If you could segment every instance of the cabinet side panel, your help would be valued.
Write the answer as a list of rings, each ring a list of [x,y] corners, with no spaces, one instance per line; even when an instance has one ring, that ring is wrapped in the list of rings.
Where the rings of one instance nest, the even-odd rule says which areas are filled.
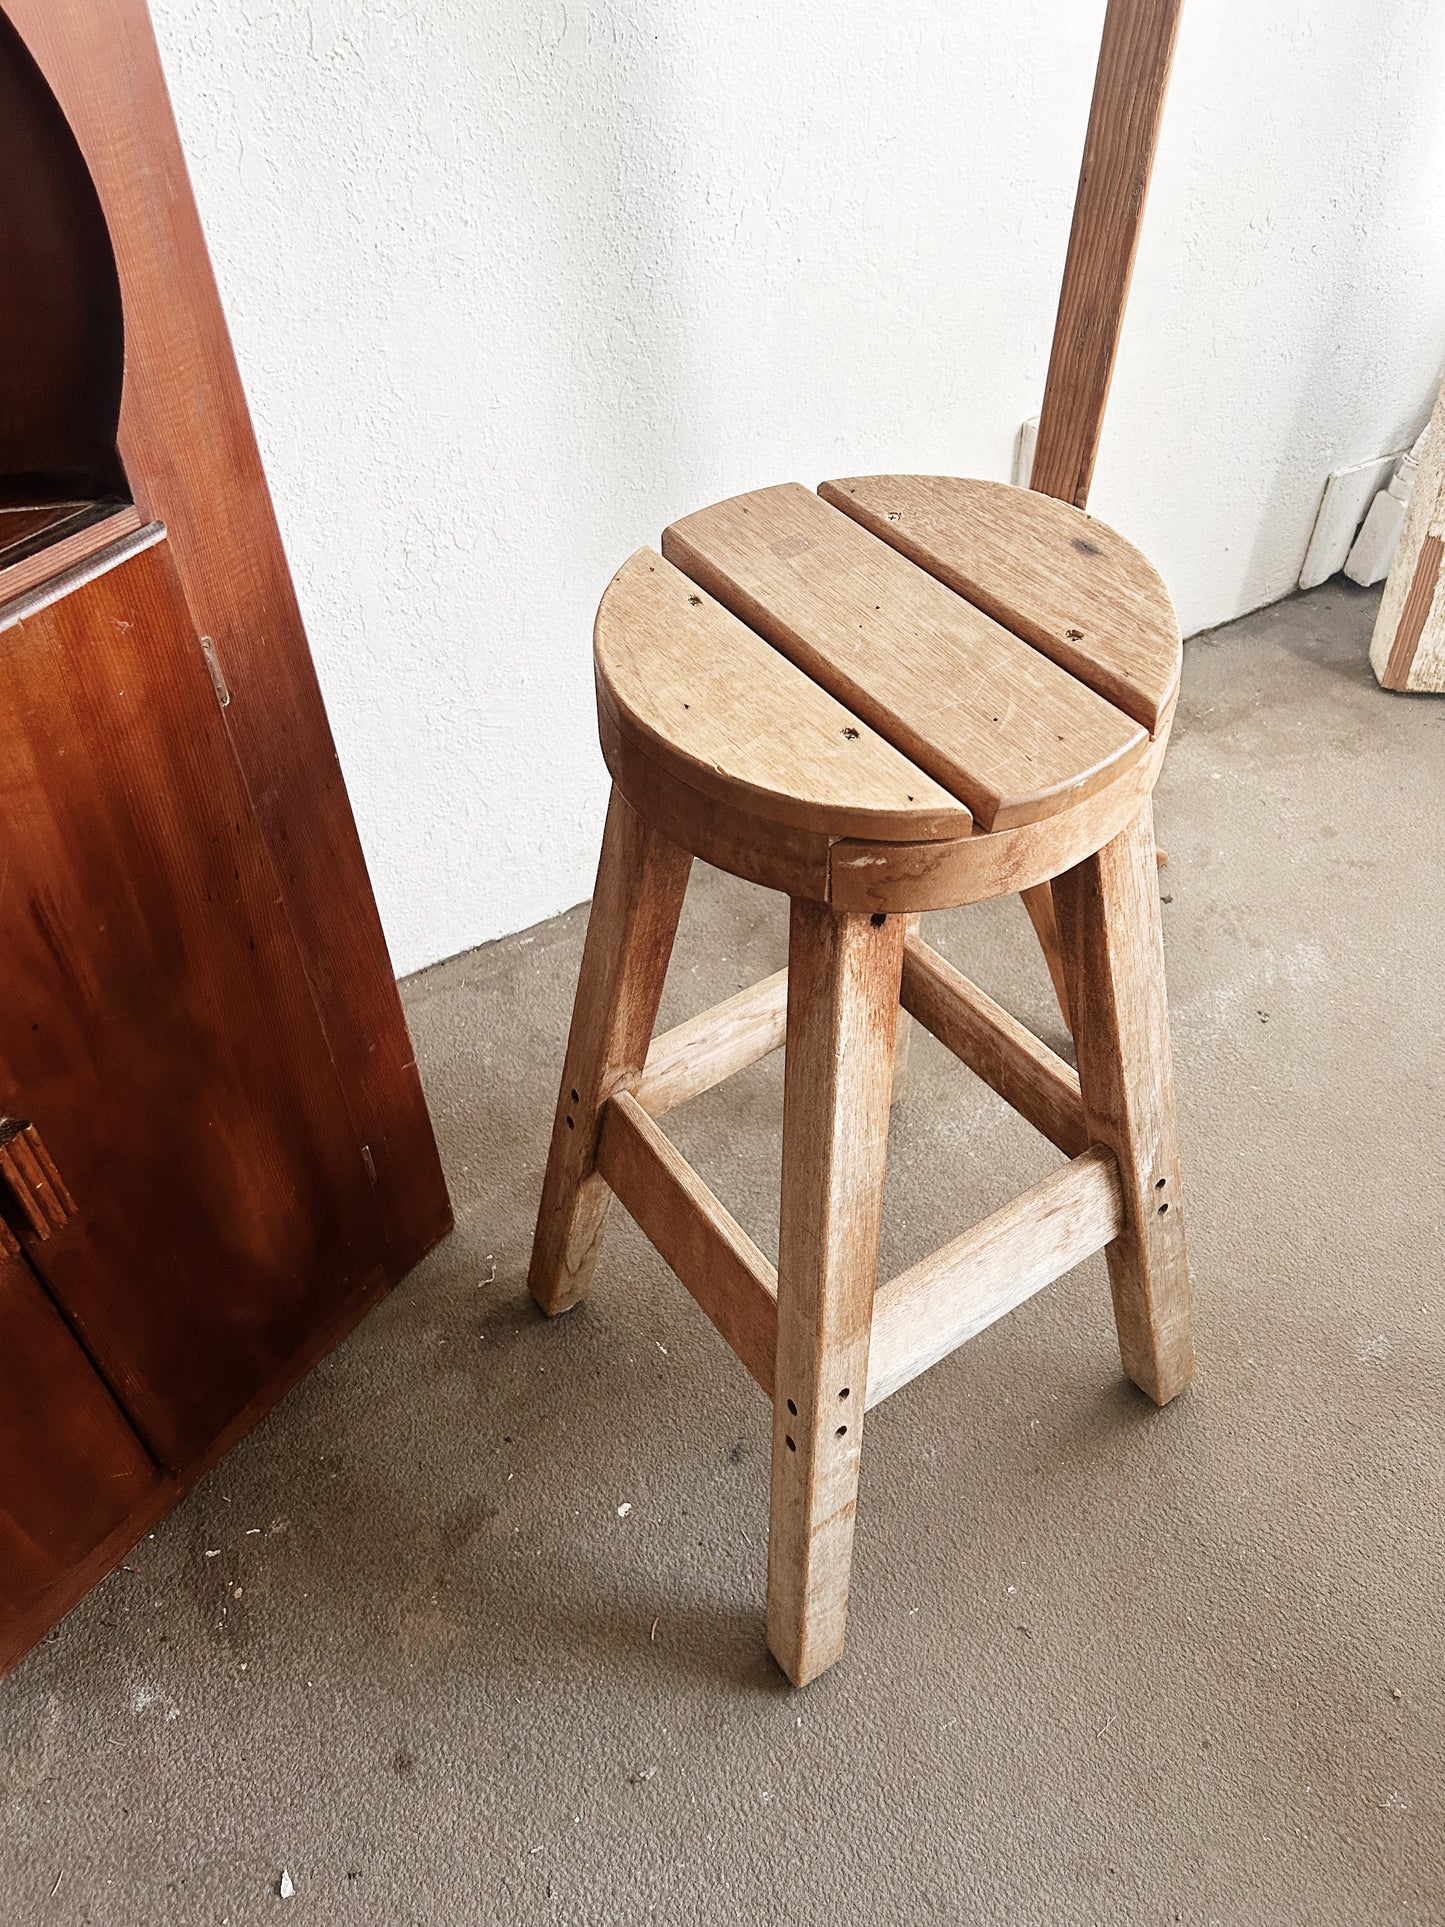
[[[29,1633],[48,1622],[50,1599],[69,1573],[162,1487],[159,1473],[23,1260],[0,1251],[0,1662]]]
[[[75,1206],[64,1222],[12,1221],[45,1283],[162,1466],[183,1471],[336,1309],[368,1288],[384,1268],[385,1243],[366,1156],[348,1109],[179,583],[164,543],[139,553],[0,633],[0,1083],[0,1113],[33,1122]]]
[[[144,0],[6,0],[6,8],[65,111],[94,178],[114,246],[125,311],[126,366],[119,444],[134,496],[144,513],[166,523],[191,610],[213,646],[232,698],[225,720],[266,837],[348,1104],[377,1172],[377,1200],[389,1237],[388,1269],[397,1277],[450,1227],[450,1208],[408,1034],[210,266]]]

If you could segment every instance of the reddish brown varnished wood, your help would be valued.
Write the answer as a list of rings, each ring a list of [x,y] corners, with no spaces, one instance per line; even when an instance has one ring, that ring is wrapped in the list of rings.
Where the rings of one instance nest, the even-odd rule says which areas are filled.
[[[1190,1283],[1187,1260],[1152,809],[1147,801],[1124,831],[1054,884],[1059,933],[1074,1027],[1084,1117],[1091,1142],[1110,1147],[1117,1160],[1125,1212],[1124,1230],[1108,1247],[1108,1268],[1122,1361],[1129,1376],[1155,1403],[1165,1404],[1188,1385],[1195,1371]]]
[[[768,1646],[793,1684],[804,1685],[840,1657],[844,1643],[888,1133],[905,919],[840,914],[814,902],[794,900],[790,917],[788,1035],[786,1049],[767,1613]]]
[[[165,523],[196,625],[212,642],[232,698],[224,718],[267,841],[349,1109],[376,1171],[375,1199],[385,1228],[388,1270],[398,1276],[450,1227],[450,1210],[412,1051],[233,356],[144,0],[8,0],[5,9],[56,95],[91,171],[114,246],[125,317],[126,361],[118,441],[131,492],[145,515]]]
[[[6,427],[26,430],[0,445],[0,696],[3,804],[0,919],[0,1109],[35,1123],[8,1151],[0,1204],[72,1321],[102,1397],[108,1383],[174,1476],[152,1479],[116,1520],[92,1521],[18,1618],[0,1616],[0,1670],[63,1611],[443,1233],[451,1216],[411,1051],[194,208],[143,0],[6,0],[0,71],[0,268]],[[27,1459],[0,1448],[0,1508],[32,1478]],[[115,565],[148,542],[142,519],[168,524],[171,555]],[[137,507],[46,514],[46,504],[127,495]],[[50,278],[16,270],[37,237],[55,251]],[[201,652],[202,634],[230,701],[222,714]],[[51,456],[25,454],[58,421]],[[19,284],[32,295],[33,316],[5,298]],[[76,1210],[55,1222],[64,1185]],[[123,382],[115,308],[124,312]],[[0,1547],[0,1597],[12,1578]]]
[[[317,1320],[358,1290],[384,1250],[369,1174],[165,544],[144,551],[0,634],[0,1042],[0,1115],[28,1122],[76,1208],[68,1218],[24,1132],[0,1148],[18,1167],[8,1192],[23,1203],[10,1222],[138,1430],[166,1469],[180,1471],[285,1363]]]
[[[42,1634],[78,1602],[233,1448],[368,1313],[392,1282],[379,1268],[366,1282],[361,1291],[333,1313],[323,1317],[277,1375],[260,1389],[179,1477],[159,1477],[132,1506],[121,1523],[57,1576],[21,1615],[9,1620],[0,1615],[0,1676],[10,1669]],[[6,1233],[0,1226],[0,1245]]]
[[[9,1233],[0,1226],[0,1465],[6,1474],[0,1481],[0,1666],[13,1646],[50,1621],[49,1602],[68,1574],[161,1490],[161,1477],[69,1330],[44,1294]]]

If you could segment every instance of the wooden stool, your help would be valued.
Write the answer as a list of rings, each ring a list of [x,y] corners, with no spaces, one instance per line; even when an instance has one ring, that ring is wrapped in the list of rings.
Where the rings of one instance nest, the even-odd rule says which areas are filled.
[[[686,517],[626,564],[604,594],[595,633],[602,745],[614,782],[532,1258],[529,1287],[549,1315],[576,1303],[588,1287],[614,1192],[774,1402],[767,1634],[774,1656],[797,1685],[812,1679],[842,1653],[864,1412],[1088,1255],[1105,1247],[1124,1370],[1158,1404],[1190,1382],[1193,1357],[1150,800],[1175,705],[1182,651],[1170,600],[1152,567],[1116,533],[1060,500],[988,482],[890,476],[760,490]],[[874,1293],[899,1002],[1066,1154],[1053,1175]],[[779,1268],[774,1269],[658,1128],[663,1113],[786,1043]],[[788,969],[649,1044],[693,855],[792,898]],[[1057,918],[1058,952],[1077,1051],[1078,1075],[922,941],[919,912],[1033,890],[1037,915]]]

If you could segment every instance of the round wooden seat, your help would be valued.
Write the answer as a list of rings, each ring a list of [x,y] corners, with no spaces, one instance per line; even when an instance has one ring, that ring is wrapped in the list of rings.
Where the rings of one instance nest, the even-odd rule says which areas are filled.
[[[1148,561],[1109,527],[1056,499],[1000,484],[940,477],[878,476],[825,483],[816,495],[793,483],[740,496],[688,516],[665,531],[661,553],[639,550],[611,582],[599,608],[594,645],[603,750],[615,782],[637,812],[707,861],[769,886],[854,909],[920,910],[1027,888],[1075,864],[1123,827],[1154,783],[1172,715],[1182,657],[1178,625],[1165,587]]]

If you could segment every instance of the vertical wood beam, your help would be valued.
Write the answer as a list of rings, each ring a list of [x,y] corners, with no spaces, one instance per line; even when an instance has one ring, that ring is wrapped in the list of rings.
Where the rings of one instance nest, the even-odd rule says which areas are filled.
[[[1066,1028],[1070,1027],[1068,995],[1060,947],[1056,914],[1051,885],[1048,881],[1020,892],[1046,962],[1060,1012]]]
[[[767,1620],[769,1648],[794,1684],[803,1685],[834,1663],[843,1650],[852,1549],[906,918],[835,912],[815,901],[794,900],[791,914]]]
[[[1182,0],[1109,0],[1105,21],[1030,484],[1032,488],[1083,508],[1087,501],[1135,258],[1182,8]]]
[[[891,1097],[891,1101],[895,1106],[907,1095],[911,1078],[910,1061],[913,1021],[906,1010],[900,1008],[895,1036]],[[921,913],[905,914],[905,944],[910,940],[921,940]]]
[[[1441,570],[1442,540],[1438,535],[1426,535],[1420,547],[1395,633],[1379,681],[1383,687],[1397,691],[1408,689],[1419,646],[1434,605]]]
[[[1182,0],[1109,0],[1029,486],[1084,509],[1095,465],[1135,259],[1182,10]],[[1066,1026],[1070,1021],[1050,883],[1023,894],[1044,954]]]
[[[529,1290],[549,1316],[567,1309],[584,1295],[594,1269],[612,1193],[595,1166],[604,1107],[613,1094],[634,1090],[642,1076],[691,866],[691,856],[646,826],[615,787],[611,795],[529,1270]]]
[[[1194,1373],[1191,1301],[1185,1241],[1152,811],[1147,801],[1129,827],[1092,857],[1054,881],[1054,894],[1070,997],[1082,1098],[1090,1139],[1115,1151],[1127,1217],[1124,1230],[1106,1249],[1122,1361],[1129,1377],[1158,1404],[1165,1403],[1188,1385]]]

